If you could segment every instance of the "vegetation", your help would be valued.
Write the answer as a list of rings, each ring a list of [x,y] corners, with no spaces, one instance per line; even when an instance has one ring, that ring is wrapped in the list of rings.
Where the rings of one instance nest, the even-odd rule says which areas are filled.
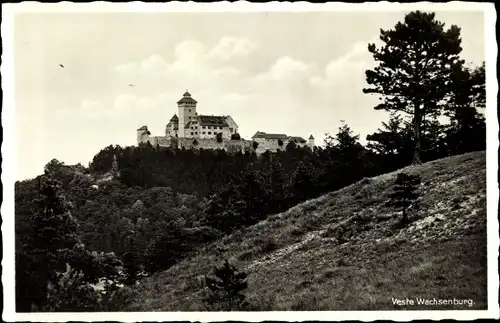
[[[399,173],[397,177],[395,183],[394,192],[390,196],[390,204],[400,208],[402,213],[402,223],[405,227],[408,223],[408,216],[407,212],[409,207],[417,205],[415,203],[419,195],[416,192],[421,181],[419,175],[411,175],[403,173]]]
[[[167,270],[145,280],[135,289],[140,296],[125,311],[203,311],[203,294],[199,293],[206,286],[195,283],[223,259],[231,259],[234,266],[248,274],[248,286],[245,292],[248,310],[266,311],[315,310],[428,310],[428,306],[394,306],[391,297],[409,298],[422,297],[448,299],[474,299],[472,307],[447,305],[432,307],[437,310],[487,309],[486,174],[486,155],[483,151],[442,159],[416,166],[409,166],[398,171],[359,181],[354,184],[297,205],[284,212],[273,215],[255,225],[237,231],[200,249],[197,254],[183,260]],[[388,205],[397,175],[402,172],[421,176],[421,212],[418,219],[409,223],[407,227],[401,227],[400,208]]]
[[[368,48],[379,65],[372,70],[366,70],[366,82],[374,87],[364,89],[364,93],[372,93],[381,95],[385,100],[374,109],[403,112],[411,116],[414,144],[413,163],[421,163],[422,135],[425,127],[431,127],[432,123],[436,121],[446,106],[450,104],[455,105],[452,109],[460,109],[460,99],[469,94],[476,96],[473,92],[483,90],[473,85],[484,83],[481,77],[473,77],[472,74],[480,75],[484,69],[478,70],[471,74],[464,68],[464,61],[459,58],[461,47],[460,28],[453,24],[448,30],[444,30],[444,24],[434,19],[436,14],[417,11],[409,13],[405,17],[404,22],[400,22],[391,30],[381,30],[380,38],[385,44],[380,49],[373,44],[369,44]],[[469,106],[471,100],[468,96],[465,100]],[[464,83],[467,90],[462,94]]]
[[[482,261],[484,204],[484,153],[468,154],[429,163],[395,179],[392,172],[416,162],[427,162],[446,157],[485,149],[486,140],[485,121],[478,110],[485,107],[484,65],[477,68],[465,67],[458,57],[460,52],[459,29],[454,26],[447,31],[431,14],[412,12],[392,31],[382,31],[383,48],[368,47],[380,65],[367,73],[367,82],[374,87],[364,92],[382,95],[385,103],[375,108],[392,111],[390,119],[376,132],[367,136],[368,144],[363,146],[354,130],[344,121],[336,133],[327,136],[323,147],[299,147],[292,141],[275,153],[229,153],[223,150],[194,150],[154,147],[148,143],[133,147],[108,146],[96,154],[89,166],[65,164],[54,159],[47,164],[43,176],[15,183],[16,239],[16,302],[18,311],[63,311],[140,309],[203,310],[197,306],[203,302],[199,293],[189,299],[197,304],[179,303],[180,294],[192,295],[204,286],[200,279],[221,259],[229,259],[248,275],[248,287],[244,275],[235,274],[229,265],[215,272],[215,278],[208,279],[213,301],[223,308],[241,308],[239,292],[247,285],[249,309],[347,309],[343,303],[363,308],[381,305],[370,299],[362,306],[342,294],[349,289],[341,281],[352,281],[350,263],[360,267],[359,278],[374,289],[379,284],[388,290],[403,283],[395,284],[376,267],[365,267],[365,260],[393,256],[385,263],[402,282],[409,278],[400,271],[418,265],[404,255],[417,253],[414,243],[434,248],[438,236],[477,238],[477,247],[467,256]],[[421,177],[420,202],[426,211],[415,221],[408,221],[407,214],[417,197],[417,174]],[[474,290],[482,290],[483,265],[476,269],[466,268],[465,276],[477,274],[477,280],[459,283]],[[445,267],[462,259],[451,254],[438,261],[434,255],[423,255],[424,260]],[[432,208],[451,207],[440,213],[453,213],[444,230]],[[297,262],[279,270],[273,263],[296,253]],[[222,289],[224,272],[235,278],[233,291]],[[403,213],[404,228],[395,227],[393,214]],[[439,248],[457,248],[466,242],[454,241]],[[321,281],[336,292],[335,297],[321,289]],[[461,213],[469,204],[476,217]],[[442,186],[452,181],[461,192]],[[325,259],[338,266],[316,263],[317,259]],[[455,295],[470,295],[460,288]],[[393,179],[396,183],[395,191],[389,193]],[[332,286],[333,275],[341,285]],[[415,282],[412,288],[426,289]],[[311,263],[304,267],[302,257]],[[456,283],[455,275],[447,282]]]
[[[243,272],[237,272],[234,266],[233,266],[226,260],[223,266],[218,268],[214,268],[214,276],[205,276],[206,284],[209,290],[206,300],[209,310],[214,311],[223,310],[221,311],[242,310],[245,306],[245,295],[241,292],[248,287],[246,279],[247,278],[247,274]]]

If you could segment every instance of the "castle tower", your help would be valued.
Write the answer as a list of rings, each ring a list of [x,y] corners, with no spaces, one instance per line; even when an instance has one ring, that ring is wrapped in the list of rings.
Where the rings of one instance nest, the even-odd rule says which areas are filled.
[[[187,137],[190,132],[187,130],[186,125],[191,121],[197,121],[197,116],[196,109],[197,101],[192,98],[190,93],[187,91],[183,94],[183,98],[177,102],[178,106],[178,137]]]
[[[314,146],[315,144],[313,135],[311,134],[308,141],[308,144],[312,151],[314,148]]]
[[[148,126],[142,126],[141,128],[137,129],[137,144],[144,143],[148,141],[150,133],[147,127]]]

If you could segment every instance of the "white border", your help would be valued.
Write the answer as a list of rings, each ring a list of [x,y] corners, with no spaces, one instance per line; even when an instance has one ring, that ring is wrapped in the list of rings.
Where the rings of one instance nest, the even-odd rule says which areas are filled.
[[[498,89],[496,70],[497,44],[495,34],[496,11],[493,3],[473,3],[459,2],[437,3],[425,2],[405,4],[383,2],[358,4],[346,3],[335,3],[315,4],[304,2],[292,3],[274,2],[254,4],[242,1],[232,4],[228,2],[208,3],[181,2],[161,3],[147,3],[135,2],[118,4],[103,2],[81,3],[77,4],[68,2],[50,3],[25,2],[18,4],[2,4],[2,39],[4,52],[1,65],[3,96],[2,124],[4,131],[2,147],[2,163],[3,202],[1,207],[3,244],[2,279],[4,290],[4,310],[2,318],[6,321],[27,321],[34,320],[42,322],[87,321],[180,321],[212,321],[237,320],[255,322],[266,320],[294,321],[311,320],[326,321],[347,319],[365,321],[381,320],[408,321],[414,319],[442,319],[471,320],[479,318],[499,318],[498,289],[498,248],[499,244],[497,210],[499,196],[497,179],[498,163],[497,151],[498,147],[497,93]],[[338,11],[408,11],[417,9],[436,11],[485,11],[485,53],[487,85],[487,174],[488,254],[488,311],[364,311],[342,312],[338,311],[318,312],[244,312],[222,313],[187,312],[91,313],[79,313],[21,314],[15,313],[14,300],[14,206],[15,158],[14,135],[15,123],[13,80],[13,17],[15,13],[26,12],[208,12],[253,12],[266,11],[271,12]]]

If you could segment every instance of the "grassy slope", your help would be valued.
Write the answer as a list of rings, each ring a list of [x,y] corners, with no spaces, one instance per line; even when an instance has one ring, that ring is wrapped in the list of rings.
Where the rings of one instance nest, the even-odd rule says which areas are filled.
[[[204,310],[202,300],[203,276],[224,259],[229,258],[240,268],[249,273],[247,296],[253,310],[338,310],[451,309],[487,309],[486,231],[486,169],[484,152],[476,152],[435,161],[419,166],[406,167],[404,171],[421,174],[422,180],[422,193],[421,210],[417,219],[404,229],[397,228],[399,213],[383,205],[391,192],[397,172],[363,180],[353,185],[301,204],[256,225],[236,233],[201,250],[198,255],[143,281],[137,288],[140,296],[128,310],[139,311],[191,311]],[[399,307],[392,304],[391,297],[465,298],[474,300],[473,307],[436,306],[432,307]],[[347,242],[341,243],[334,237],[340,226],[354,232]]]

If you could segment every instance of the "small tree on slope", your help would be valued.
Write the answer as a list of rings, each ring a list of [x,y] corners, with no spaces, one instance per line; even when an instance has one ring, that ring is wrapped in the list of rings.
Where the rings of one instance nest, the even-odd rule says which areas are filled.
[[[408,208],[413,205],[414,205],[419,196],[417,190],[421,180],[419,175],[411,175],[403,173],[399,173],[397,177],[393,191],[393,192],[390,196],[391,200],[390,200],[389,204],[398,207],[402,212],[402,223],[405,227],[408,223]]]
[[[210,277],[206,275],[205,280],[209,293],[205,300],[210,309],[216,311],[222,311],[241,310],[245,305],[245,295],[241,292],[247,288],[247,274],[243,272],[237,272],[236,268],[233,266],[226,260],[223,266],[218,268],[214,268],[214,276]]]

